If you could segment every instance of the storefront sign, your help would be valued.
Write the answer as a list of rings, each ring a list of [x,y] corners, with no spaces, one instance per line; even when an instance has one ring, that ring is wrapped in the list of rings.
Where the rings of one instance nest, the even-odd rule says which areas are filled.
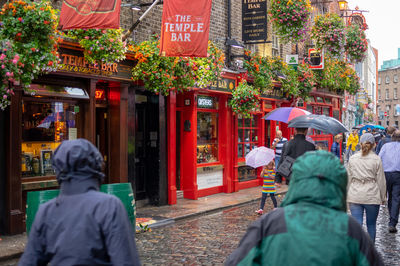
[[[235,87],[235,80],[231,79],[223,78],[217,80],[212,83],[209,89],[214,90],[222,91],[226,91],[231,92]]]
[[[96,76],[105,77],[110,77],[121,80],[131,81],[131,70],[134,64],[133,61],[125,60],[119,63],[105,64],[89,64],[85,59],[82,52],[63,48],[60,48],[59,51],[61,62],[59,65],[58,71],[62,72],[77,73],[84,75]]]
[[[200,95],[197,98],[197,106],[198,108],[213,109],[215,108],[215,101],[213,97]]]
[[[87,1],[81,0],[64,0],[62,4],[60,18],[60,25],[62,30],[73,29],[107,29],[111,28],[118,29],[120,24],[120,16],[121,0],[110,0],[106,1],[96,0]]]
[[[254,42],[261,43],[267,41],[267,4],[266,0],[242,0],[242,39],[246,45]]]
[[[351,14],[348,20],[349,25],[354,24],[358,25],[361,29],[365,31],[367,28],[368,30],[368,24],[367,26],[366,20],[364,16],[361,12],[356,12]]]
[[[222,186],[223,184],[223,169],[222,164],[218,166],[201,167],[197,168],[197,185],[199,190],[214,187]]]
[[[262,93],[261,97],[269,98],[280,99],[284,98],[285,96],[282,90],[283,89],[278,88],[275,88],[271,89],[264,89],[263,93]]]
[[[324,54],[320,52],[313,48],[310,48],[308,52],[309,68],[312,69],[323,69],[324,67]]]
[[[105,98],[105,93],[104,89],[96,89],[95,92],[95,99],[98,100],[104,100]]]
[[[210,19],[212,0],[198,0],[194,1],[176,0],[169,0],[164,2],[163,9],[161,35],[161,41],[160,54],[163,56],[175,56],[198,57],[207,57],[207,50],[209,35],[209,29]]]
[[[297,65],[298,63],[298,55],[296,54],[292,54],[294,55],[286,55],[286,63],[290,65]]]

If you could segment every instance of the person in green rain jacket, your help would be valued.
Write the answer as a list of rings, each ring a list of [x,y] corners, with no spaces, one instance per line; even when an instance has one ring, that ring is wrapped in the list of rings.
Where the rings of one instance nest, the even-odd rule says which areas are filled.
[[[371,240],[358,223],[346,213],[346,197],[347,173],[337,157],[327,151],[312,151],[305,154],[296,160],[292,168],[291,184],[281,207],[262,216],[249,227],[239,246],[226,260],[226,265],[294,265],[298,266],[305,265],[341,266],[352,265],[384,265]]]

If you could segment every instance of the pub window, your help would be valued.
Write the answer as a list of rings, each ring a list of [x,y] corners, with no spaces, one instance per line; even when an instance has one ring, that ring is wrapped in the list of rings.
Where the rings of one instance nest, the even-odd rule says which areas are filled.
[[[325,103],[328,104],[332,104],[332,99],[330,98],[325,98]]]
[[[56,175],[51,163],[54,151],[63,140],[71,140],[81,137],[81,123],[83,118],[82,109],[78,102],[70,101],[66,102],[58,100],[56,101],[29,101],[25,100],[22,104],[22,145],[21,168],[23,177],[48,176]]]
[[[239,158],[243,157],[252,150],[252,149],[257,147],[258,143],[258,116],[254,116],[250,118],[238,118],[238,156]]]
[[[218,113],[214,112],[198,112],[197,117],[197,163],[210,163],[218,161]]]
[[[304,100],[303,99],[299,99],[297,103],[297,107],[304,107]]]
[[[323,98],[318,96],[317,95],[316,99],[318,103],[324,103]]]
[[[311,113],[313,113],[313,106],[309,104],[307,104],[306,110]]]
[[[247,181],[257,179],[257,174],[256,169],[249,166],[240,166],[238,169],[238,178],[239,182]]]
[[[323,110],[323,114],[326,116],[330,116],[330,108],[328,107],[324,107]]]

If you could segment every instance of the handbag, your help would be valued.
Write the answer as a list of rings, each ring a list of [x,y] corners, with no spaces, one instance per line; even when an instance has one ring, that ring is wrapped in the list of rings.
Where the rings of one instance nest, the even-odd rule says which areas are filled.
[[[279,164],[277,169],[277,173],[281,175],[281,176],[288,177],[286,178],[290,177],[292,170],[292,164],[294,163],[295,159],[291,157],[286,155],[283,160],[282,163]]]

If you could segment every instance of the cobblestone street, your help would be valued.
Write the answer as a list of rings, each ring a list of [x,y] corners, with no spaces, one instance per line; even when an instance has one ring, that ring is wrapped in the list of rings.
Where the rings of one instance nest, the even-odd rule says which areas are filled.
[[[151,232],[141,233],[137,234],[137,244],[143,265],[219,265],[223,264],[226,258],[237,246],[241,238],[245,232],[249,224],[259,217],[253,212],[257,209],[259,202],[255,202],[241,207],[238,207],[188,220],[184,220],[172,225],[166,227],[155,229]],[[391,234],[387,232],[387,209],[382,207],[378,220],[376,244],[378,250],[382,256],[386,265],[390,266],[395,265],[399,265],[400,257],[400,234]],[[272,210],[271,200],[267,199],[265,210]],[[278,202],[282,201],[283,197],[278,197]]]

